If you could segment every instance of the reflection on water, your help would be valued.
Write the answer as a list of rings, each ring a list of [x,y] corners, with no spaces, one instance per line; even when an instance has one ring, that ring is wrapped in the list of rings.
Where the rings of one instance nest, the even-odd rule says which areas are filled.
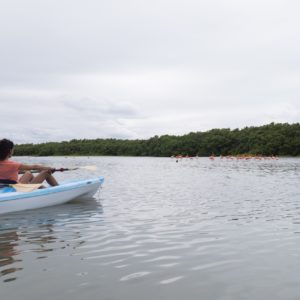
[[[105,177],[104,189],[94,199],[28,212],[22,212],[0,216],[0,272],[1,276],[0,295],[10,299],[70,299],[74,300],[98,298],[105,299],[154,299],[175,300],[185,298],[190,299],[231,299],[261,300],[270,299],[298,299],[300,295],[299,275],[300,215],[299,192],[300,172],[300,159],[283,158],[277,161],[222,161],[217,159],[213,161],[204,158],[176,161],[168,158],[126,158],[122,157],[62,158],[31,158],[33,162],[58,166],[97,165],[100,174]],[[99,174],[75,172],[71,174],[72,178],[95,176]],[[59,181],[68,179],[69,174],[57,174]],[[30,288],[34,282],[39,282],[34,290]]]
[[[18,260],[14,257],[18,255],[17,254],[15,247],[19,238],[16,232],[17,231],[8,231],[10,232],[2,233],[0,235],[0,267],[1,273],[0,271],[0,276],[3,277],[10,274],[22,269],[23,268],[10,267],[10,265],[16,263]],[[16,279],[16,277],[12,277],[4,279],[4,282],[7,282],[12,281]]]
[[[79,199],[68,204],[46,208],[42,210],[36,210],[14,213],[1,216],[0,229],[0,277],[2,277],[4,282],[8,282],[16,280],[18,271],[24,271],[28,272],[30,270],[24,270],[23,261],[25,254],[29,252],[35,254],[35,259],[47,259],[50,252],[60,249],[64,249],[68,247],[75,249],[84,243],[84,238],[79,231],[73,231],[65,237],[60,228],[67,224],[71,224],[82,218],[91,218],[96,214],[102,215],[102,206],[94,198],[81,203]]]

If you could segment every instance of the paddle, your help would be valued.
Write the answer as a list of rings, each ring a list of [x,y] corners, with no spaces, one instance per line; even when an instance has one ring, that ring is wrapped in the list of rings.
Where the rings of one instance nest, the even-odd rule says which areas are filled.
[[[91,171],[93,171],[97,170],[97,167],[95,166],[77,166],[79,167],[67,168],[55,168],[51,169],[53,173],[56,172],[75,171],[73,170],[83,169]],[[34,173],[38,173],[41,171],[37,170],[32,170],[29,172]],[[19,173],[21,174],[26,173],[24,172],[26,171],[22,171],[22,172]]]
[[[53,169],[52,168],[53,172],[58,172],[71,171],[81,169],[90,170],[88,171],[93,171],[97,170],[97,167],[95,166],[77,166],[79,167],[67,168],[63,168]]]

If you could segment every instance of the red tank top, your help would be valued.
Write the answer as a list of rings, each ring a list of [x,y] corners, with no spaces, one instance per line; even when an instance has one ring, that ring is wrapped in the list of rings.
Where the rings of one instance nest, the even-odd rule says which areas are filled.
[[[8,160],[3,160],[5,161],[0,161],[0,179],[6,179],[16,181],[18,181],[18,174],[19,168],[21,165],[21,163]]]

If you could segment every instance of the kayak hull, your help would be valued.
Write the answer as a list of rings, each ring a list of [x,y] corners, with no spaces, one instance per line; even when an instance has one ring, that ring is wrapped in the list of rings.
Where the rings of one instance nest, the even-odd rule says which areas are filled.
[[[25,210],[41,208],[66,203],[72,200],[79,198],[90,198],[97,192],[104,180],[103,176],[98,178],[85,180],[80,180],[62,184],[58,186],[35,190],[31,192],[18,192],[0,193],[0,214]]]

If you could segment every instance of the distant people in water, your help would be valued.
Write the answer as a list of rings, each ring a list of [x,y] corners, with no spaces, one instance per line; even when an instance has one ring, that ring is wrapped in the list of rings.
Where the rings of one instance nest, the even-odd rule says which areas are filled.
[[[45,166],[36,164],[32,165],[29,165],[14,161],[10,160],[14,152],[14,143],[7,139],[2,139],[0,142],[0,183],[5,184],[13,184],[17,183],[28,184],[37,184],[42,183],[46,180],[49,185],[57,187],[58,183],[51,173],[53,173],[52,168]],[[35,176],[30,172],[32,170],[39,171],[39,174]],[[25,173],[19,178],[18,177],[20,171]]]

